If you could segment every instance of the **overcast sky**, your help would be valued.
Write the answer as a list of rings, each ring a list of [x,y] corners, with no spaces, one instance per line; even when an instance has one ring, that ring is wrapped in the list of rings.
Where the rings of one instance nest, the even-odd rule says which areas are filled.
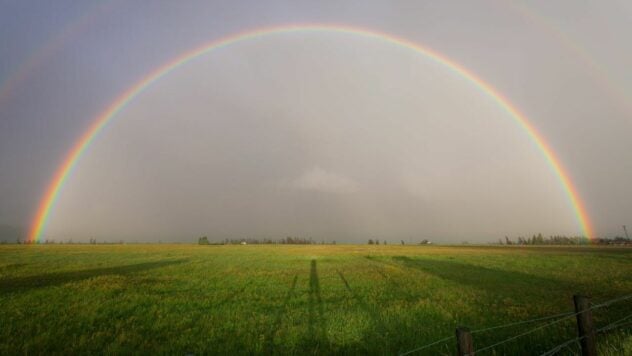
[[[276,34],[234,44],[199,57],[165,76],[125,107],[91,145],[64,186],[43,237],[80,240],[193,241],[204,234],[213,240],[244,237],[277,238],[288,236],[354,242],[375,238],[393,241],[430,239],[439,242],[481,242],[538,233],[578,235],[582,232],[567,195],[551,167],[524,130],[490,96],[443,65],[413,51],[379,39],[324,31]],[[80,135],[118,95],[163,64],[204,43],[250,29],[299,23],[338,24],[392,34],[436,51],[481,77],[523,112],[559,157],[583,200],[598,236],[623,235],[621,225],[632,225],[632,45],[632,4],[628,1],[346,1],[224,1],[0,1],[0,239],[28,228],[52,176]]]

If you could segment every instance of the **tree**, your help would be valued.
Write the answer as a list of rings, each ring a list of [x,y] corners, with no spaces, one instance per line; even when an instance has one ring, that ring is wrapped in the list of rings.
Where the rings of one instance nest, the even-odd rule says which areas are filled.
[[[405,245],[405,244],[404,240],[401,240],[401,245]]]
[[[380,244],[379,239],[376,239],[375,242],[376,245],[379,245]]]
[[[209,245],[209,242],[207,236],[203,236],[198,239],[198,244],[201,245]]]
[[[373,245],[374,243],[375,242],[371,239],[369,239],[368,242],[369,245]]]

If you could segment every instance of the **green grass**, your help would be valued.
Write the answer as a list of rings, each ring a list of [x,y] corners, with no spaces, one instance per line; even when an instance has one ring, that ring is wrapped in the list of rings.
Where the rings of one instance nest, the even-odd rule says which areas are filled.
[[[71,354],[131,353],[150,354],[335,354],[397,354],[454,334],[455,327],[463,324],[474,330],[573,310],[572,295],[579,292],[590,295],[596,303],[632,293],[632,248],[540,247],[317,246],[92,245],[0,245],[0,354],[48,353]],[[576,336],[574,317],[479,354],[538,354]],[[599,348],[604,354],[632,353],[632,330],[628,327],[598,335]],[[481,348],[543,324],[542,322],[474,334],[475,348]],[[632,313],[632,299],[593,312],[599,328]],[[425,350],[421,354],[455,354],[454,339]],[[561,352],[569,355],[579,349],[575,343]]]

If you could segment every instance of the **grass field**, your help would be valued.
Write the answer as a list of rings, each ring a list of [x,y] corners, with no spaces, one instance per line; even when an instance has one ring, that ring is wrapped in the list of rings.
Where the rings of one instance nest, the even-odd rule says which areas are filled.
[[[332,354],[398,354],[454,334],[457,324],[479,329],[573,310],[572,295],[579,292],[591,295],[594,303],[632,294],[632,249],[585,247],[483,247],[310,245],[306,246],[90,245],[0,245],[0,354],[48,353],[79,354],[121,353],[216,354]],[[539,354],[577,336],[573,317],[479,354]],[[626,327],[598,335],[599,349],[606,354],[632,354],[632,332],[629,322]],[[538,322],[473,334],[477,350],[547,323]],[[632,313],[632,298],[593,311],[598,328]],[[455,340],[448,340],[417,354],[455,354]],[[576,343],[562,350],[562,355],[577,351]]]

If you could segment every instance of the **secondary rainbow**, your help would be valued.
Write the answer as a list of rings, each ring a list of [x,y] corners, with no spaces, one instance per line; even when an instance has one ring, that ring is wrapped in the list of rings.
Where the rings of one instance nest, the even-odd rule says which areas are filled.
[[[6,103],[12,92],[27,80],[40,67],[50,61],[54,54],[61,50],[65,46],[74,38],[83,33],[87,32],[90,26],[92,26],[107,14],[115,9],[121,1],[116,1],[97,3],[90,8],[86,13],[67,25],[47,42],[44,46],[39,49],[26,58],[5,80],[0,87],[0,106]]]
[[[444,66],[473,84],[490,97],[513,118],[527,133],[542,153],[557,176],[569,199],[583,234],[589,238],[594,237],[589,217],[577,191],[567,173],[550,147],[522,113],[494,88],[469,70],[432,50],[405,39],[388,34],[362,28],[325,24],[297,24],[257,29],[238,33],[209,42],[183,54],[153,71],[123,93],[102,112],[88,129],[74,145],[55,174],[40,203],[30,230],[29,238],[30,242],[37,242],[42,236],[49,218],[66,180],[70,175],[84,153],[101,130],[129,103],[153,83],[193,59],[209,52],[238,42],[256,39],[276,34],[295,32],[322,32],[351,34],[380,40],[412,50]]]

